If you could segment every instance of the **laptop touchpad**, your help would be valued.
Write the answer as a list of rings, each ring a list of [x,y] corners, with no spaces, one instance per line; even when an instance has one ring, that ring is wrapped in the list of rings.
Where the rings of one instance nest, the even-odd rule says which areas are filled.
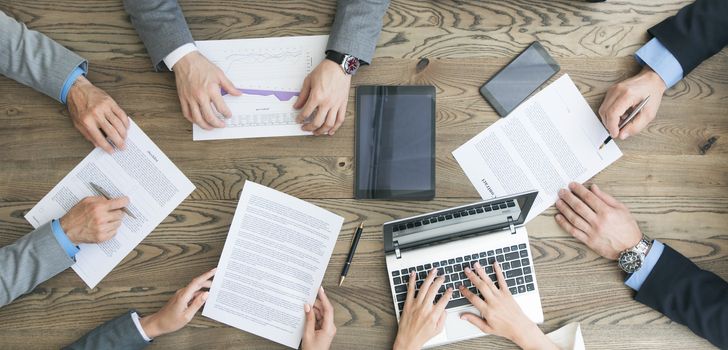
[[[479,316],[480,314],[476,308],[471,306],[466,308],[450,311],[448,313],[446,324],[446,331],[448,340],[456,340],[484,335],[484,333],[478,328],[466,320],[461,320],[460,317],[463,313],[472,313]]]

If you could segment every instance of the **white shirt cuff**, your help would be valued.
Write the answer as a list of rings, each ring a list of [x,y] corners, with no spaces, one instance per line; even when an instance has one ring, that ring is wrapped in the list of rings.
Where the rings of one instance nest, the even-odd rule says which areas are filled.
[[[153,340],[147,336],[143,329],[141,325],[139,316],[136,312],[132,312],[131,315],[133,321],[138,331],[145,341],[150,342]]]
[[[197,47],[192,43],[188,43],[179,47],[166,56],[163,60],[166,66],[171,70],[173,70],[173,66],[182,58],[186,55],[192,52],[198,51]]]

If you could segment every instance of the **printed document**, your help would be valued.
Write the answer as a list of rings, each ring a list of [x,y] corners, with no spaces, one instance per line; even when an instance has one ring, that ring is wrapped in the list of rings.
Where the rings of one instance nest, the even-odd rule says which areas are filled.
[[[598,150],[608,133],[568,75],[564,75],[523,103],[506,117],[498,121],[455,150],[453,154],[469,179],[484,200],[531,190],[539,190],[538,196],[529,214],[527,221],[540,214],[558,200],[558,190],[567,187],[571,181],[583,183],[618,159],[622,154],[615,142],[608,143],[603,149]]]
[[[301,124],[296,123],[296,118],[301,111],[292,108],[299,96],[305,77],[324,59],[328,35],[304,36],[245,39],[196,41],[196,44],[201,53],[220,68],[242,94],[241,96],[234,96],[224,93],[223,98],[232,113],[232,117],[227,119],[217,114],[225,123],[225,127],[207,131],[193,124],[193,140],[203,140],[308,135],[313,133],[301,130]]]
[[[204,310],[203,315],[231,326],[257,335],[292,348],[297,348],[302,339],[305,317],[304,304],[313,304],[344,220],[339,216],[309,203],[253,182],[246,181],[223,250]]]
[[[196,188],[184,175],[130,118],[130,126],[127,132],[126,149],[109,154],[97,147],[54,187],[25,217],[35,228],[62,216],[85,197],[102,195],[93,188],[91,183],[98,185],[112,197],[126,196],[130,199],[127,208],[136,218],[125,214],[116,235],[108,241],[98,244],[81,244],[73,269],[90,288],[94,288],[129,253],[171,212]]]

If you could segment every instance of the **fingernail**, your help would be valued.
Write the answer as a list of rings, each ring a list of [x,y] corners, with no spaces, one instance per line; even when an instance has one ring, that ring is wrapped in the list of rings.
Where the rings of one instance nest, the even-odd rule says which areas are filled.
[[[307,304],[305,304],[304,307],[306,313],[310,312],[311,309],[309,305]]]
[[[475,265],[475,267],[479,268],[481,265],[480,266],[479,262],[477,262],[473,265]]]
[[[324,293],[325,293],[325,291],[323,287],[324,286],[320,286],[320,290]]]
[[[461,315],[460,318],[461,320],[465,320],[465,316],[463,315]]]
[[[629,134],[625,132],[626,133],[623,133],[620,137],[621,140],[625,140],[628,136],[629,138]]]
[[[468,267],[466,267],[465,270],[466,272],[470,272],[472,270]]]
[[[209,296],[209,292],[205,292],[203,295],[202,299],[204,300],[202,301],[206,301],[207,300]]]

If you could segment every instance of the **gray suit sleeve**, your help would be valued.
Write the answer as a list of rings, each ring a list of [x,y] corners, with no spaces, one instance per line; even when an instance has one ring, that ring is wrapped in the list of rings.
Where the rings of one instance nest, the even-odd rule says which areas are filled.
[[[74,261],[70,258],[54,236],[49,222],[19,239],[11,245],[0,248],[0,285],[2,289],[0,293],[0,307],[8,304],[18,297],[33,290],[39,284],[49,279],[73,265]]]
[[[28,29],[25,25],[8,16],[0,10],[0,72],[5,76],[37,90],[60,102],[60,95],[64,84],[69,75],[78,67],[83,65],[86,70],[86,60],[48,37],[36,31]]]
[[[69,345],[63,349],[73,350],[118,349],[130,350],[133,349],[144,349],[149,343],[145,341],[133,322],[131,314],[132,310],[94,329],[72,344]]]
[[[328,43],[327,49],[354,56],[366,63],[371,63],[379,36],[381,31],[382,19],[389,5],[390,0],[338,0],[336,13]]]
[[[124,8],[129,15],[132,23],[144,44],[148,52],[155,70],[168,70],[162,59],[176,49],[185,44],[194,42],[181,9],[176,0],[123,0]]]

